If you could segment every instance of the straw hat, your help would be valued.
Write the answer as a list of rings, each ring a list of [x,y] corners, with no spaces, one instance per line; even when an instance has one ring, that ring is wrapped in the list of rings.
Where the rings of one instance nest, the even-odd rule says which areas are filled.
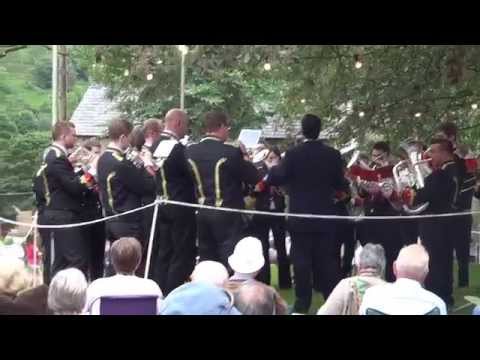
[[[246,237],[238,242],[234,249],[234,253],[228,258],[228,262],[231,267],[235,272],[245,274],[249,274],[257,272],[261,270],[265,263],[265,260],[263,254],[263,249],[261,241],[256,238],[252,237]]]

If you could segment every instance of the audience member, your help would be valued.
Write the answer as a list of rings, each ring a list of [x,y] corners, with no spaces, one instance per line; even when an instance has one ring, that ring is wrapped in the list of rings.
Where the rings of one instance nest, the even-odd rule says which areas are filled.
[[[255,278],[265,264],[265,261],[263,253],[263,249],[261,241],[253,237],[246,237],[239,241],[235,247],[232,255],[228,258],[228,262],[234,273],[230,278],[226,286],[226,288],[233,291],[242,283],[248,280],[256,279]]]
[[[228,271],[222,263],[214,261],[206,260],[208,261],[203,261],[197,264],[191,276],[191,282],[201,282],[206,283],[220,287],[224,286],[228,279]]]
[[[429,255],[423,246],[417,244],[413,244],[402,249],[393,265],[393,269],[396,279],[395,283],[375,286],[368,289],[365,293],[359,313],[363,315],[368,314],[403,315],[423,315],[432,314],[445,315],[447,314],[445,302],[436,295],[422,287],[422,285],[429,271]]]
[[[236,308],[244,315],[286,315],[288,311],[287,305],[284,301],[273,288],[260,282],[253,280],[248,280],[239,285],[234,294],[234,303]]]
[[[234,306],[234,299],[232,294],[226,290],[213,285],[202,282],[192,282],[183,285],[172,291],[165,299],[161,306],[160,315],[242,315]]]
[[[369,244],[364,246],[360,253],[356,254],[354,261],[357,271],[357,275],[341,280],[332,292],[322,307],[318,310],[317,315],[358,315],[359,310],[365,291],[369,288],[376,285],[384,284],[383,278],[384,278],[386,260],[385,257],[385,252],[382,246],[378,244]]]
[[[48,308],[56,315],[80,315],[85,305],[86,301],[87,282],[83,273],[79,270],[75,268],[69,268],[56,273],[50,284],[48,294]]]
[[[120,239],[113,243],[110,252],[112,264],[116,274],[110,277],[98,279],[91,283],[87,291],[87,298],[85,312],[97,315],[100,313],[100,298],[104,296],[113,296],[150,295],[158,296],[158,308],[161,303],[163,295],[161,290],[153,280],[141,278],[135,275],[142,259],[142,248],[140,242],[134,238],[125,237]]]

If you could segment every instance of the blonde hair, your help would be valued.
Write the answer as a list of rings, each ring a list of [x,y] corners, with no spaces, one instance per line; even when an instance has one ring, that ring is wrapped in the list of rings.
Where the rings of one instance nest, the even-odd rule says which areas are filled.
[[[14,258],[10,258],[6,257],[0,259],[0,294],[5,294],[11,296],[15,296],[21,291],[31,287],[32,283],[32,277],[29,273],[24,264],[21,260]]]

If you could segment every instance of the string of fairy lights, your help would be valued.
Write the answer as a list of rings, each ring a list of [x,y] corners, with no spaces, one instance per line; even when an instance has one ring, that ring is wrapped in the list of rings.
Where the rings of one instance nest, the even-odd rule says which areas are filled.
[[[188,45],[178,45],[176,46],[182,57],[182,83],[181,87],[182,97],[185,95],[183,95],[184,89],[183,90],[184,75],[184,60],[189,51]],[[356,70],[361,70],[364,66],[363,56],[360,52],[354,55],[354,59],[353,66]],[[263,67],[264,71],[268,72],[272,70],[272,64],[269,62],[264,62]],[[146,81],[152,81],[154,78],[154,74],[151,72],[146,75]],[[364,111],[358,111],[358,118],[364,118],[366,114]],[[473,103],[470,110],[475,111],[479,108],[477,103]],[[126,77],[130,76],[130,71],[126,68],[122,74]],[[422,117],[422,112],[415,112],[414,117],[418,119]],[[307,99],[303,98],[299,100],[301,104],[307,104]],[[160,65],[164,63],[162,59],[156,61],[156,64]],[[105,64],[100,64],[100,67],[103,68]],[[96,67],[96,63],[91,66]],[[123,59],[122,61],[124,62],[127,60]]]

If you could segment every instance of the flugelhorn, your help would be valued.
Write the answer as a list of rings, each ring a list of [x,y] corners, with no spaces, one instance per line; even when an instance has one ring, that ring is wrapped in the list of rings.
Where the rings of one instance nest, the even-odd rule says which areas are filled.
[[[406,153],[408,159],[405,159],[396,164],[393,169],[393,173],[396,189],[399,194],[403,193],[404,190],[408,188],[415,188],[418,190],[425,186],[425,179],[432,171],[429,165],[430,160],[423,157],[424,153],[422,143],[412,139],[407,139],[400,144],[400,148]],[[408,214],[415,215],[425,211],[430,204],[427,202],[413,208],[405,204],[402,205],[403,210]]]

